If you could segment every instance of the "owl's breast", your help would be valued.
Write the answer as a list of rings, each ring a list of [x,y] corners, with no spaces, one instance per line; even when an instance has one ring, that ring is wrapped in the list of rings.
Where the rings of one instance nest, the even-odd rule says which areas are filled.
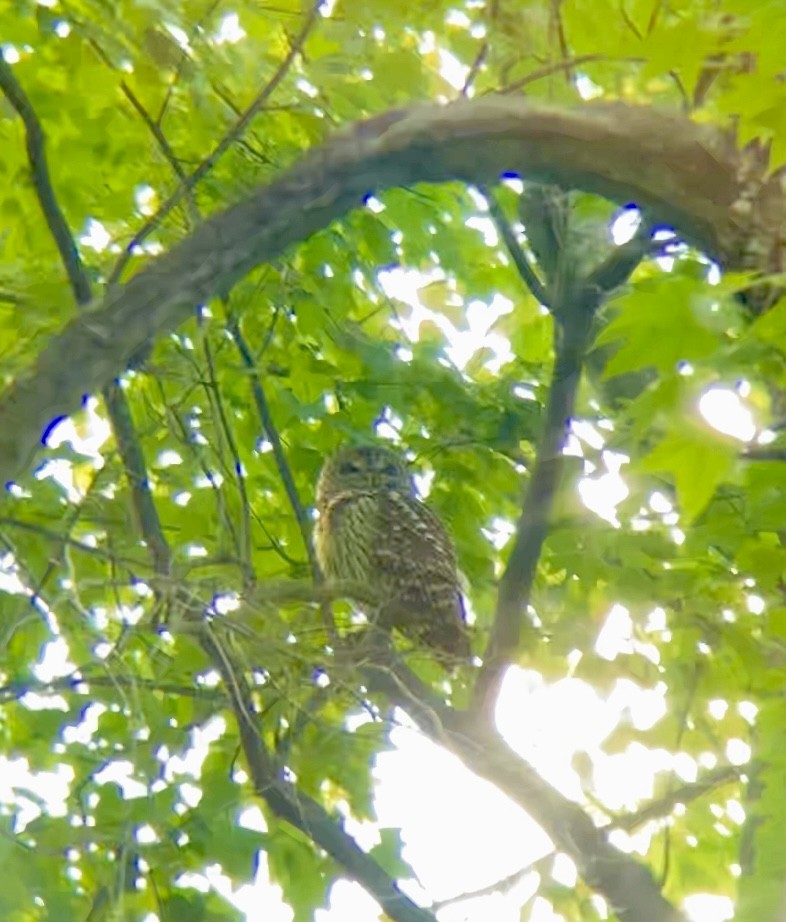
[[[378,505],[373,494],[360,494],[353,493],[337,495],[321,509],[314,533],[315,549],[320,566],[328,579],[366,582],[373,577],[372,548],[378,538],[379,519]]]

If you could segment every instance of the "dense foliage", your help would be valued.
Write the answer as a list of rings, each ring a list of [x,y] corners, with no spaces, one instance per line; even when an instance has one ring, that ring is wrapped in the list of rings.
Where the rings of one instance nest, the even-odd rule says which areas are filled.
[[[344,861],[265,793],[264,772],[283,780],[317,824],[375,820],[373,765],[407,707],[343,648],[357,630],[350,602],[319,595],[310,541],[315,478],[326,455],[348,439],[391,438],[408,456],[455,542],[472,609],[474,651],[482,657],[494,624],[500,578],[513,580],[527,623],[504,658],[552,683],[582,679],[603,699],[627,686],[661,693],[665,707],[652,723],[624,719],[610,730],[594,760],[650,757],[658,767],[652,798],[620,814],[588,770],[580,772],[580,805],[625,853],[635,848],[674,907],[698,893],[738,899],[738,918],[775,919],[786,882],[782,842],[786,706],[784,702],[786,455],[777,440],[784,413],[786,332],[781,305],[757,312],[739,294],[749,280],[726,274],[667,229],[590,194],[535,187],[522,175],[487,189],[454,183],[391,189],[237,281],[172,334],[159,338],[69,422],[57,421],[35,463],[9,487],[0,510],[3,570],[0,601],[0,805],[3,919],[235,919],[237,907],[187,874],[218,865],[235,888],[251,881],[261,857],[297,920],[312,919],[339,877],[353,877],[373,893],[371,866],[396,879],[411,879],[397,830],[380,829],[368,866]],[[345,123],[416,103],[503,91],[566,105],[594,96],[665,107],[769,143],[772,167],[784,162],[782,43],[786,10],[774,4],[586,0],[332,3],[141,0],[14,0],[0,12],[0,332],[3,384],[23,376],[44,343],[85,306],[187,236],[203,219],[274,177]],[[577,842],[580,882],[567,888],[539,864],[537,899],[522,898],[521,919],[614,917],[584,842]],[[456,714],[472,702],[479,662],[446,675],[428,654],[396,639],[406,669]],[[535,575],[506,568],[523,499]],[[719,394],[749,423],[723,434],[701,414]],[[259,749],[244,734],[238,700],[253,708]],[[661,919],[633,906],[617,907],[621,918]],[[564,455],[564,416],[574,419]]]

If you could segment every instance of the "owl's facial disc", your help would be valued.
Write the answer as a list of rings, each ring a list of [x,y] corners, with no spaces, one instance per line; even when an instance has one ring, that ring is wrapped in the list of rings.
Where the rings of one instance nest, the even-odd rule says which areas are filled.
[[[412,481],[406,463],[393,452],[381,446],[363,446],[343,449],[329,461],[326,470],[331,489],[383,490],[398,491],[408,495],[413,495]]]

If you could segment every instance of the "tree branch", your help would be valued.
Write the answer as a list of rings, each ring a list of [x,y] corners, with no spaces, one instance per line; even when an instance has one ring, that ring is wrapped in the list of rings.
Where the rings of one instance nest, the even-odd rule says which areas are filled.
[[[0,517],[0,528],[6,528],[17,529],[40,535],[52,541],[75,549],[87,554],[130,569],[135,569],[141,567],[141,560],[133,558],[122,557],[99,547],[95,547],[72,537],[67,533],[60,532],[35,522],[30,522],[11,517]]]
[[[232,459],[231,470],[237,486],[240,511],[239,535],[237,539],[237,550],[243,574],[243,586],[253,585],[255,578],[251,540],[251,507],[246,486],[246,478],[232,426],[224,405],[223,399],[216,375],[214,359],[209,340],[206,336],[203,345],[203,352],[208,373],[208,379],[203,385],[209,400],[213,405],[219,424],[219,431],[222,432]]]
[[[290,505],[295,516],[309,563],[309,567],[314,583],[319,585],[323,580],[323,575],[319,566],[313,544],[311,525],[309,517],[299,496],[280,436],[274,422],[254,357],[234,315],[228,315],[227,322],[229,331],[234,341],[245,367],[249,373],[252,393],[264,434],[271,444],[276,465]],[[330,643],[335,649],[339,643],[339,637],[330,607],[326,600],[321,600],[319,606],[322,619]]]
[[[44,133],[30,101],[9,66],[0,56],[0,87],[25,123],[28,154],[35,187],[41,208],[57,246],[78,306],[84,308],[92,298],[91,285],[65,217],[56,198],[46,162]],[[131,487],[133,504],[141,531],[149,547],[157,573],[168,573],[171,556],[149,488],[145,459],[134,425],[126,396],[118,384],[110,379],[101,389],[124,468]]]
[[[535,299],[544,306],[549,306],[549,296],[544,285],[531,265],[508,220],[499,204],[491,191],[481,187],[480,191],[487,200],[491,217],[509,253],[520,276]]]
[[[606,295],[626,282],[632,273],[645,257],[652,252],[652,227],[648,222],[643,220],[633,237],[625,243],[612,249],[607,257],[589,273],[586,282],[587,288],[597,291],[600,296]]]
[[[553,230],[554,212],[543,211],[542,224],[536,224],[537,208],[530,208],[533,236],[537,231],[549,245],[537,249],[541,271],[545,278],[541,303],[548,304],[556,324],[556,357],[549,388],[542,433],[537,446],[535,463],[516,527],[512,549],[499,584],[494,622],[474,691],[473,705],[493,723],[493,710],[506,669],[513,660],[519,643],[522,621],[530,600],[538,563],[548,532],[549,519],[564,461],[563,456],[587,347],[591,338],[595,311],[607,293],[623,283],[650,250],[651,227],[643,222],[636,235],[627,243],[611,250],[608,256],[583,278],[575,278],[570,246]],[[512,253],[523,255],[503,214],[500,209],[495,221]],[[529,263],[522,278],[531,290]]]
[[[569,423],[573,413],[590,326],[591,314],[582,316],[577,312],[574,319],[576,324],[583,324],[557,344],[557,354],[552,373],[541,436],[538,443],[535,462],[517,523],[511,552],[499,583],[494,622],[473,693],[473,706],[493,724],[493,710],[506,670],[513,660],[518,647],[524,615],[529,604],[539,558],[548,533],[549,519],[564,462],[563,450],[569,431]],[[555,302],[553,308],[555,312],[563,306]],[[577,311],[586,305],[576,305]]]
[[[650,820],[669,816],[677,804],[686,804],[699,798],[725,784],[740,780],[740,770],[737,766],[724,765],[708,772],[695,782],[684,784],[663,796],[647,803],[631,814],[614,818],[606,828],[632,831]],[[435,904],[431,909],[440,909],[445,906],[483,896],[490,895],[510,889],[547,860],[554,858],[557,851],[553,850],[502,879],[471,891],[466,891]]]
[[[172,555],[160,519],[150,487],[146,460],[132,418],[128,400],[120,385],[113,383],[104,388],[102,392],[105,402],[125,474],[130,486],[132,505],[139,530],[149,550],[155,572],[159,574],[166,574],[170,571]]]
[[[567,58],[553,62],[530,72],[521,78],[500,88],[500,93],[511,94],[534,82],[557,73],[568,72],[584,64],[607,61],[611,60],[607,56],[588,53],[571,58]],[[640,58],[619,59],[621,63],[639,62],[645,60]]]
[[[209,626],[202,634],[202,646],[221,675],[231,702],[251,778],[257,795],[264,799],[274,814],[301,831],[317,846],[322,849],[378,902],[386,915],[397,922],[437,922],[432,914],[418,906],[402,893],[394,879],[388,875],[374,859],[362,850],[335,819],[316,801],[299,791],[294,783],[284,780],[263,740],[258,724],[259,717],[254,708],[250,692],[241,673],[236,669]]]
[[[363,669],[369,688],[382,693],[392,702],[407,712],[426,736],[458,756],[471,771],[495,785],[531,816],[546,832],[559,850],[572,858],[586,884],[604,897],[621,922],[684,922],[683,917],[664,897],[648,869],[629,855],[619,851],[608,841],[608,830],[597,827],[581,807],[565,797],[540,777],[532,767],[512,750],[488,723],[474,714],[457,712],[447,707],[406,670],[391,660],[383,666],[377,665]]]
[[[737,765],[721,765],[702,775],[698,780],[684,784],[643,805],[631,814],[614,818],[610,824],[610,828],[632,831],[650,820],[668,816],[677,804],[686,804],[725,784],[740,780],[741,770]]]
[[[780,254],[769,242],[779,231],[776,215],[783,215],[782,192],[774,179],[765,186],[744,215],[732,207],[740,195],[739,156],[725,138],[712,130],[647,108],[594,103],[568,110],[502,97],[486,97],[392,112],[358,124],[312,153],[278,179],[243,202],[205,221],[185,240],[108,294],[105,304],[76,318],[44,348],[30,368],[0,397],[0,477],[5,483],[28,464],[50,420],[76,410],[84,393],[100,390],[118,374],[141,346],[187,319],[194,305],[212,298],[256,265],[276,258],[286,249],[361,203],[370,192],[427,181],[463,180],[477,184],[496,180],[502,172],[526,172],[529,179],[582,188],[625,203],[634,201],[729,268],[750,268],[751,252]]]
[[[11,105],[20,117],[25,127],[26,145],[34,188],[44,217],[54,240],[78,305],[85,304],[92,298],[90,283],[65,217],[57,202],[47,163],[44,132],[28,96],[17,80],[10,65],[5,61],[0,50],[0,87]]]

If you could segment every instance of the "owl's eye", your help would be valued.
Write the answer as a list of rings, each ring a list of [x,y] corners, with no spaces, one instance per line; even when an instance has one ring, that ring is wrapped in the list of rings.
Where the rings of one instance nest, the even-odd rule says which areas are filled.
[[[397,465],[390,463],[383,468],[383,473],[388,476],[397,476],[399,473],[399,469]]]
[[[342,475],[353,474],[361,473],[361,469],[358,465],[353,462],[344,462],[340,468],[340,472]]]

